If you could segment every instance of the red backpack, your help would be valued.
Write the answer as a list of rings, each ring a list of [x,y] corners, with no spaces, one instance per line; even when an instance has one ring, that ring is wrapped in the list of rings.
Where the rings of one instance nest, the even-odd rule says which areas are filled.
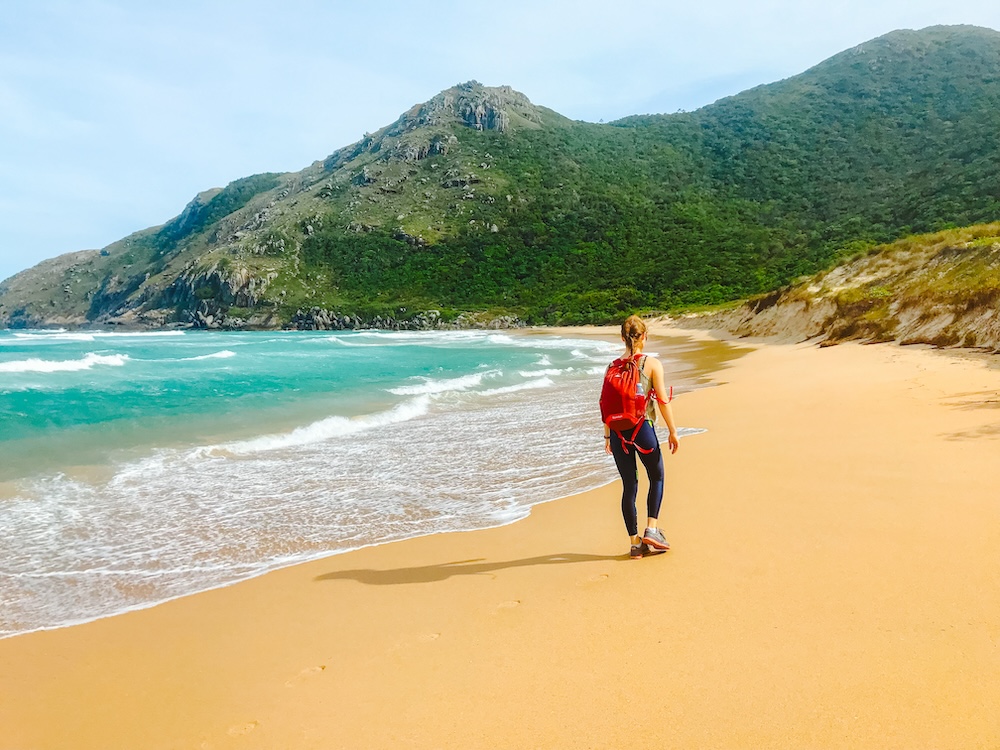
[[[652,389],[647,393],[642,386],[641,373],[644,355],[631,355],[614,360],[608,367],[605,374],[600,400],[601,419],[607,427],[621,438],[624,450],[628,452],[628,445],[632,445],[642,453],[651,453],[653,449],[643,449],[635,444],[634,441],[646,417],[646,409],[650,398],[660,400]],[[627,430],[633,431],[627,440],[623,432]]]

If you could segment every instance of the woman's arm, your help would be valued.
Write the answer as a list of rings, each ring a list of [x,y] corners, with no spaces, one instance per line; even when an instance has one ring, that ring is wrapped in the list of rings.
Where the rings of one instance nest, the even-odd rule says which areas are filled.
[[[657,397],[657,407],[668,429],[668,445],[672,454],[678,452],[679,442],[671,405],[667,399],[659,400],[665,395],[671,392],[665,384],[662,362],[654,358],[647,358],[653,388]]]

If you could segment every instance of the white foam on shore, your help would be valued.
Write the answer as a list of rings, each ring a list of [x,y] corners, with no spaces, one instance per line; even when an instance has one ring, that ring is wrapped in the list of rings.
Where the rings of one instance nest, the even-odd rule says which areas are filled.
[[[331,416],[296,429],[289,433],[268,435],[246,440],[198,449],[200,455],[211,457],[237,456],[304,446],[323,442],[328,440],[410,420],[425,415],[429,409],[430,399],[427,394],[404,402],[386,411],[354,418]]]
[[[520,391],[531,390],[549,387],[554,385],[554,381],[547,377],[543,377],[518,384],[491,389],[480,392],[484,396],[491,396],[515,393]]]
[[[502,373],[498,370],[491,370],[467,375],[455,378],[441,379],[435,379],[417,376],[422,382],[411,385],[405,385],[387,389],[391,393],[395,395],[413,395],[434,394],[455,391],[463,391],[480,385],[484,377],[499,377]]]
[[[599,339],[581,339],[554,335],[541,337],[529,336],[498,336],[492,343],[503,343],[523,348],[561,350],[571,349],[573,354],[588,352],[606,357],[606,355],[615,353],[621,349],[620,345]]]
[[[534,370],[524,370],[517,372],[521,376],[527,378],[547,376],[553,376],[560,375],[565,373],[572,372],[572,368],[561,369],[551,368],[546,369]]]
[[[607,362],[609,352],[605,350],[599,350],[588,352],[578,348],[574,348],[570,353],[574,358],[591,362]],[[615,347],[613,351],[617,352],[619,348]]]
[[[492,344],[514,344],[515,342],[514,338],[506,334],[489,334],[487,337],[487,341]]]

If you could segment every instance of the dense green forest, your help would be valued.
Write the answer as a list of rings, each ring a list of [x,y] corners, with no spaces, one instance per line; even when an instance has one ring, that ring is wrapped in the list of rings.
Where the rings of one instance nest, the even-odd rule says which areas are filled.
[[[416,246],[385,231],[351,235],[334,226],[304,241],[304,260],[331,268],[341,290],[366,299],[412,299],[426,303],[446,301],[457,307],[489,306],[513,309],[546,322],[591,321],[632,308],[671,308],[681,304],[716,302],[751,293],[811,268],[774,228],[763,226],[758,205],[737,196],[720,197],[699,175],[690,158],[644,134],[640,137],[623,128],[582,125],[522,133],[515,139],[499,134],[478,137],[494,160],[494,168],[516,181],[515,197],[489,196],[495,200],[477,206],[475,224],[460,226],[454,234],[436,243]]]
[[[772,289],[831,263],[839,253],[913,233],[990,220],[1000,216],[1000,173],[995,133],[1000,131],[1000,34],[982,29],[944,28],[913,32],[897,32],[840,55],[792,79],[751,90],[692,113],[627,118],[611,125],[576,123],[507,135],[454,129],[463,146],[488,152],[526,201],[512,208],[503,199],[479,208],[476,224],[463,226],[440,242],[416,247],[384,230],[356,236],[333,226],[303,243],[304,260],[331,269],[341,292],[358,300],[403,300],[412,304],[509,308],[537,322],[602,322],[636,308],[669,310],[692,304],[716,303]],[[495,222],[498,232],[482,231]]]

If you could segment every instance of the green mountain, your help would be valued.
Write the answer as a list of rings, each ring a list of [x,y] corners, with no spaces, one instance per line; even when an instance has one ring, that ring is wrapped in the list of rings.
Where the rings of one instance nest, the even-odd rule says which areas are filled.
[[[758,87],[690,113],[630,117],[608,125],[570,121],[507,87],[489,88],[472,81],[452,88],[404,113],[397,121],[297,173],[256,175],[200,194],[171,222],[126,237],[104,249],[49,260],[0,284],[0,325],[87,324],[249,326],[437,325],[442,321],[518,318],[539,323],[605,322],[633,310],[667,309],[747,297],[828,266],[843,252],[910,234],[997,219],[1000,206],[1000,32],[972,27],[934,27],[918,31],[897,31],[846,51],[790,79]]]

